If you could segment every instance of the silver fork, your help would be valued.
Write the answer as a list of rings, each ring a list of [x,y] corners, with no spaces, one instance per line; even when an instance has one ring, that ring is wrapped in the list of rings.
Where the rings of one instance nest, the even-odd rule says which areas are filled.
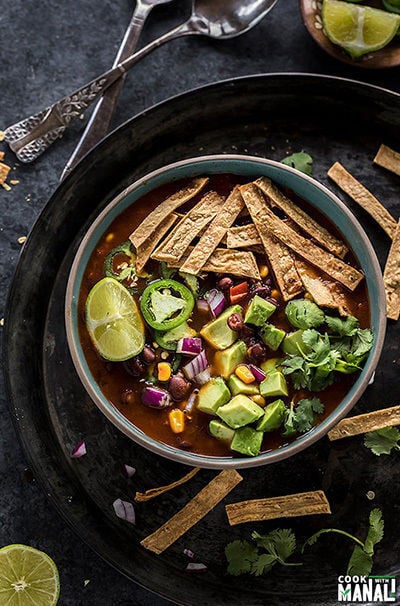
[[[90,118],[83,134],[67,163],[59,180],[63,180],[72,169],[86,153],[100,141],[109,131],[110,125],[124,82],[126,74],[125,74],[107,89],[97,103]],[[115,67],[134,52],[139,38],[146,20],[154,6],[168,3],[174,0],[136,0],[136,5],[132,17],[112,66]]]

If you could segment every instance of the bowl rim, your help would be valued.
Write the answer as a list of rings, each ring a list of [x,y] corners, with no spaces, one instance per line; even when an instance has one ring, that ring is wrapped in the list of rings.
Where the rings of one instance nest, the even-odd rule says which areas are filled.
[[[386,329],[386,301],[382,274],[377,256],[365,231],[351,211],[334,193],[315,179],[293,168],[276,161],[256,156],[237,154],[210,154],[177,161],[156,169],[136,180],[111,200],[90,225],[80,243],[73,260],[68,279],[65,297],[65,324],[68,345],[75,369],[88,395],[108,420],[128,437],[141,446],[163,457],[185,465],[216,469],[237,469],[250,468],[273,463],[295,455],[319,440],[353,408],[367,387],[374,373],[382,351]],[[113,209],[117,207],[128,195],[162,175],[193,165],[194,171],[193,176],[201,174],[197,167],[213,161],[218,162],[243,162],[271,166],[288,173],[292,173],[314,186],[332,201],[346,217],[361,238],[370,261],[373,277],[377,284],[379,307],[374,346],[355,384],[356,388],[346,405],[338,405],[329,416],[318,425],[294,441],[275,450],[263,452],[255,457],[217,457],[187,452],[151,438],[131,422],[94,386],[95,380],[90,378],[84,367],[80,353],[80,341],[75,336],[73,306],[76,301],[75,290],[79,292],[81,283],[77,286],[77,275],[85,252],[94,232]],[[306,201],[312,206],[312,202]]]

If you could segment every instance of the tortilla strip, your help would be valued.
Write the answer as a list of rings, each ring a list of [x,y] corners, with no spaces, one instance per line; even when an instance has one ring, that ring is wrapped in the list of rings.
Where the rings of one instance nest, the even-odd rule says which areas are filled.
[[[325,228],[316,221],[307,213],[300,208],[280,191],[271,180],[265,177],[261,177],[254,182],[268,198],[271,202],[272,207],[278,207],[296,224],[307,234],[322,246],[334,255],[340,258],[344,258],[348,252],[348,248],[345,243],[334,236]]]
[[[300,259],[296,258],[295,265],[305,289],[311,296],[317,305],[338,310],[340,315],[345,316],[349,316],[349,304],[346,292],[342,286],[335,281],[331,281],[326,277],[321,278],[314,268]]]
[[[353,291],[364,277],[359,271],[333,255],[299,234],[277,217],[268,206],[261,191],[252,183],[239,188],[262,240],[268,257],[268,249],[264,241],[267,236],[272,234],[295,253],[323,271],[335,280],[341,283],[349,289]]]
[[[393,239],[385,267],[383,277],[385,288],[387,307],[387,316],[389,319],[398,320],[400,313],[400,220],[399,220]]]
[[[135,265],[137,274],[140,274],[143,270],[152,253],[159,242],[178,219],[178,214],[172,213],[171,215],[165,218],[165,219],[156,232],[155,232],[141,244],[137,247],[136,254],[136,260]]]
[[[178,512],[156,531],[141,541],[141,545],[155,553],[160,554],[177,540],[204,517],[208,513],[230,492],[240,483],[243,479],[237,471],[232,469],[222,471],[212,480],[192,499]]]
[[[261,278],[254,255],[250,252],[231,249],[216,248],[201,270],[205,271],[219,273],[229,273],[233,275],[248,277],[259,281]],[[174,268],[179,268],[184,271],[181,267],[181,261],[187,259],[195,247],[189,247],[181,260],[177,262],[169,263],[168,266]]]
[[[400,153],[393,150],[386,145],[382,144],[379,149],[373,161],[373,162],[382,167],[400,176]]]
[[[193,274],[197,274],[201,270],[224,236],[227,230],[232,224],[244,206],[244,202],[241,195],[238,187],[235,187],[226,200],[221,210],[215,217],[208,228],[190,254],[181,268],[182,271]]]
[[[136,492],[134,501],[138,502],[142,502],[150,500],[167,492],[185,483],[194,477],[200,470],[200,468],[193,468],[190,472],[178,480],[170,484],[150,489],[144,492],[145,493]]]
[[[184,188],[174,193],[163,201],[149,214],[129,237],[136,249],[157,230],[164,220],[177,208],[190,200],[202,190],[208,182],[209,178],[195,178]]]
[[[400,425],[400,405],[344,419],[339,422],[333,429],[328,432],[328,438],[332,441],[365,433],[397,425]]]
[[[0,162],[0,185],[2,185],[4,184],[11,169],[12,168],[4,163]]]
[[[328,176],[348,195],[369,214],[377,222],[390,238],[393,238],[396,227],[396,221],[385,207],[379,202],[377,198],[347,171],[339,162],[335,162],[328,172]]]
[[[226,505],[225,509],[231,526],[243,523],[268,520],[280,518],[296,517],[308,515],[325,514],[331,514],[330,505],[323,491],[319,490],[283,496],[244,501]]]
[[[186,216],[182,219],[169,236],[159,247],[152,257],[160,261],[170,262],[179,261],[190,244],[211,221],[219,211],[225,202],[225,198],[214,192],[208,192],[200,201],[197,205],[190,210]]]
[[[227,230],[226,243],[228,248],[241,248],[245,247],[259,245],[263,243],[254,224],[252,223],[241,226],[233,227]]]

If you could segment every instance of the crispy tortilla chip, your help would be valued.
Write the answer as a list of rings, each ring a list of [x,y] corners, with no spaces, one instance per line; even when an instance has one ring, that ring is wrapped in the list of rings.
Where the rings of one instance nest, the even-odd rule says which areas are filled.
[[[0,160],[3,160],[5,156],[5,155],[4,151],[0,151]]]
[[[221,210],[215,217],[186,260],[181,268],[182,271],[192,274],[196,274],[201,270],[220,242],[226,233],[227,229],[232,225],[238,215],[244,207],[244,203],[238,187],[235,187],[226,200]],[[232,273],[227,269],[228,273]]]
[[[379,149],[373,161],[378,165],[400,176],[400,153],[393,150],[386,145],[382,144]]]
[[[255,258],[251,252],[231,249],[217,248],[212,254],[202,269],[204,271],[219,273],[229,273],[233,275],[251,278],[259,281],[261,278]],[[189,255],[195,248],[190,246],[183,257],[180,261],[168,264],[169,267],[176,268],[180,268],[183,260],[187,259]]]
[[[233,227],[227,230],[226,239],[226,244],[228,248],[242,248],[252,246],[256,246],[262,244],[262,241],[254,224],[252,223],[241,226]]]
[[[265,252],[284,300],[288,301],[303,291],[303,286],[300,278],[295,266],[292,254],[289,248],[275,237],[266,232],[263,235],[263,241]]]
[[[194,477],[200,470],[200,468],[193,468],[190,472],[178,480],[168,485],[162,486],[147,490],[145,493],[136,492],[135,497],[135,502],[142,502],[150,500],[167,492],[185,483]]]
[[[269,235],[273,235],[295,253],[323,271],[335,280],[339,281],[350,290],[354,290],[364,277],[362,273],[346,263],[299,234],[277,217],[268,206],[261,191],[253,183],[240,187],[240,190],[265,247],[268,256],[268,252],[264,240]]]
[[[305,289],[311,296],[317,305],[338,310],[340,315],[345,316],[349,316],[349,300],[345,290],[337,281],[331,281],[326,275],[322,278],[319,272],[312,266],[297,258],[295,261],[295,265]]]
[[[334,236],[325,228],[322,226],[309,215],[288,198],[273,184],[271,180],[265,177],[261,177],[254,182],[269,199],[272,207],[278,207],[297,225],[324,248],[337,257],[344,258],[348,252],[348,248],[345,243]]]
[[[400,221],[399,219],[392,243],[386,263],[383,276],[385,288],[387,307],[387,316],[389,319],[398,320],[400,315]]]
[[[318,490],[309,492],[300,493],[284,496],[269,498],[244,501],[226,505],[225,509],[231,526],[243,523],[268,520],[280,518],[296,517],[308,515],[325,514],[331,514],[330,505],[323,491]]]
[[[4,184],[11,169],[12,168],[4,163],[0,162],[0,185],[2,185]]]
[[[382,228],[390,238],[393,238],[396,227],[396,221],[389,212],[378,200],[378,199],[357,180],[337,161],[329,170],[327,174],[336,184],[371,216]]]
[[[243,479],[237,471],[233,470],[225,470],[221,472],[208,484],[175,515],[156,531],[141,541],[141,545],[155,553],[160,554],[177,540],[204,517],[208,513],[228,494],[240,483]]]
[[[365,433],[397,425],[400,425],[400,405],[344,419],[339,422],[333,429],[328,432],[328,438],[332,441]]]
[[[175,228],[171,234],[160,245],[153,255],[153,258],[161,261],[170,262],[179,261],[191,243],[211,221],[220,210],[225,202],[225,198],[214,192],[208,192],[200,201],[196,206],[191,209]]]
[[[157,245],[163,237],[165,235],[178,219],[178,214],[173,213],[165,219],[156,232],[155,232],[141,244],[137,247],[136,254],[136,260],[135,265],[137,274],[141,273]]]
[[[184,188],[174,193],[162,202],[152,211],[129,237],[136,249],[148,239],[153,233],[157,231],[165,219],[177,208],[190,200],[202,190],[210,179],[206,178],[195,178]]]

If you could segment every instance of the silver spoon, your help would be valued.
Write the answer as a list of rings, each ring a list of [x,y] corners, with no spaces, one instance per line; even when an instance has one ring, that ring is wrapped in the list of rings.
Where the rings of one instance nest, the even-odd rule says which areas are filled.
[[[103,95],[97,102],[90,117],[85,130],[66,165],[61,176],[61,181],[66,176],[85,154],[101,140],[109,131],[110,125],[123,85],[125,77],[121,77],[108,88]],[[145,22],[151,11],[155,6],[172,2],[174,0],[136,0],[135,7],[129,24],[114,61],[113,67],[115,67],[122,61],[126,59],[134,52]]]
[[[4,134],[5,139],[20,161],[27,163],[36,159],[64,132],[72,120],[76,118],[106,90],[141,59],[155,49],[169,41],[187,35],[202,35],[217,39],[229,39],[245,33],[253,27],[271,10],[278,0],[192,0],[192,13],[187,21],[166,33],[120,63],[74,92],[42,111],[7,128]]]

